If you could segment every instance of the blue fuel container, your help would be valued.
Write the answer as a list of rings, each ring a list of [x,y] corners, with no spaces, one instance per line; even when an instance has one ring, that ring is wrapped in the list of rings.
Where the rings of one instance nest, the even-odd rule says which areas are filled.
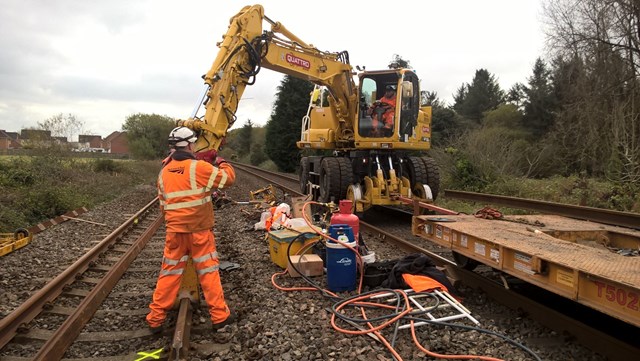
[[[356,255],[352,250],[334,241],[327,240],[326,245],[326,262],[327,288],[332,292],[350,291],[355,290],[357,281],[356,276]],[[331,237],[339,240],[353,248],[357,246],[353,235],[353,231],[350,226],[342,224],[329,225],[328,233]]]

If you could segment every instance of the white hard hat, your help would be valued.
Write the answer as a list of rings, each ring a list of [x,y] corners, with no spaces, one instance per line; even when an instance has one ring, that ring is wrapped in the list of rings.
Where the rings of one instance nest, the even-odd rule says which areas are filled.
[[[170,133],[168,140],[170,145],[173,145],[177,147],[186,147],[190,143],[194,143],[197,139],[195,132],[188,128],[183,126],[181,126],[173,129]]]

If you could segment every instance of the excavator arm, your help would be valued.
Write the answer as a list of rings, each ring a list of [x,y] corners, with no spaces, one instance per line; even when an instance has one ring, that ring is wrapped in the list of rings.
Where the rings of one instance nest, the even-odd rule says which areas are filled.
[[[347,52],[332,53],[321,51],[304,42],[284,27],[281,23],[273,21],[264,15],[264,10],[261,5],[245,6],[240,12],[231,18],[229,27],[221,42],[217,44],[220,49],[209,71],[204,75],[205,93],[190,118],[178,121],[178,125],[188,126],[199,134],[196,144],[196,152],[213,149],[218,150],[228,130],[236,120],[236,111],[246,86],[254,84],[256,76],[262,67],[307,80],[328,89],[333,111],[336,120],[332,130],[337,142],[346,142],[353,141],[353,121],[357,110],[357,91]],[[264,31],[262,26],[265,21],[271,25],[270,31]],[[205,109],[204,114],[198,118],[197,113],[202,105]]]

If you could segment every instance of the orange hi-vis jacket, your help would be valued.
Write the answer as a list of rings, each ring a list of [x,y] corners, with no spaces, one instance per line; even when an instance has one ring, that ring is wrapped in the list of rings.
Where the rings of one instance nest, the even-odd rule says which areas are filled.
[[[199,161],[190,153],[178,151],[171,155],[171,161],[164,166],[158,177],[158,188],[160,205],[165,217],[166,227],[167,232],[188,233],[211,229],[214,225],[213,208],[211,202],[211,189],[222,188],[232,185],[235,180],[235,172],[232,166],[225,162],[216,167],[205,161]]]
[[[395,97],[390,99],[386,97],[382,97],[379,101],[384,104],[388,105],[388,109],[382,114],[382,120],[378,119],[378,115],[374,113],[372,123],[374,129],[378,129],[381,124],[384,128],[391,129],[393,128],[395,109],[397,102]],[[382,122],[382,124],[379,123]]]

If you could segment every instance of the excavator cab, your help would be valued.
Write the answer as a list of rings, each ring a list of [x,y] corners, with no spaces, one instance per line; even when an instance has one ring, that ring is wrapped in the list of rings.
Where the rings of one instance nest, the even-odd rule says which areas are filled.
[[[388,142],[409,143],[413,145],[401,144],[385,147],[397,149],[422,148],[426,139],[424,131],[430,128],[418,128],[418,122],[420,107],[420,99],[417,76],[411,71],[402,68],[401,70],[394,70],[360,73],[360,80],[359,108],[357,130],[355,137],[358,144],[363,145],[383,144]],[[383,100],[392,94],[389,89],[393,91],[393,101]],[[395,103],[394,107],[389,103]]]

